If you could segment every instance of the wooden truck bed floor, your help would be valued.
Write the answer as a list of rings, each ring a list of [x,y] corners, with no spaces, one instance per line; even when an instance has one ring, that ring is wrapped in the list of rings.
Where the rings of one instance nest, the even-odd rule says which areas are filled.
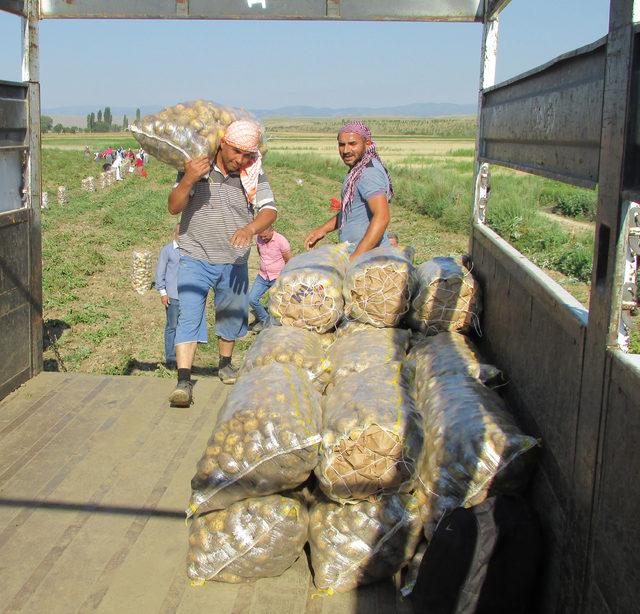
[[[407,603],[400,603],[391,584],[379,584],[341,595],[318,596],[304,555],[283,576],[240,586],[211,582],[202,587],[190,587],[185,571],[187,536],[183,512],[190,494],[189,483],[228,389],[217,380],[201,379],[195,386],[195,404],[189,409],[169,409],[167,399],[175,381],[148,377],[101,376],[44,372],[0,402],[0,612],[111,612],[115,613],[182,612],[219,614],[350,613],[368,614],[412,611]]]

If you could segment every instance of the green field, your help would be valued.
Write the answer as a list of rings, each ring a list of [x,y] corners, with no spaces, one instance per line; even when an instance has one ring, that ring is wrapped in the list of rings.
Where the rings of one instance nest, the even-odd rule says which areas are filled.
[[[176,219],[166,212],[166,199],[175,179],[175,170],[151,159],[148,179],[136,176],[103,191],[87,193],[80,190],[80,179],[100,173],[100,165],[82,157],[85,144],[95,151],[110,145],[136,146],[128,134],[44,136],[43,143],[43,187],[49,193],[50,209],[43,211],[44,313],[46,324],[46,368],[106,373],[173,375],[161,367],[163,343],[164,310],[154,289],[141,296],[132,291],[130,274],[133,249],[147,248],[155,258],[163,244],[169,240]],[[391,228],[399,234],[402,243],[415,246],[417,263],[438,255],[460,254],[466,251],[473,178],[473,140],[396,134],[377,138],[380,153],[390,166],[396,192],[392,207]],[[593,194],[502,168],[492,171],[492,193],[489,209],[489,224],[586,304],[588,298],[593,232],[589,209]],[[338,195],[345,168],[336,156],[334,134],[321,134],[309,139],[309,131],[319,129],[317,124],[287,135],[285,129],[297,125],[298,120],[275,129],[265,164],[279,204],[278,230],[290,239],[295,253],[301,251],[305,233],[330,216],[329,199]],[[195,373],[211,374],[218,358],[215,339],[198,351]],[[58,185],[66,185],[70,198],[68,205],[56,205],[54,196]],[[252,338],[251,334],[239,342],[235,362],[239,363]],[[250,263],[255,271],[255,253]]]

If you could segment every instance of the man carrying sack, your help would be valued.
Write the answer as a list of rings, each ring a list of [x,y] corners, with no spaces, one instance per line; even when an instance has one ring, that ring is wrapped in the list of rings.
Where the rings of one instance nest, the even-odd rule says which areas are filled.
[[[362,121],[353,121],[344,125],[340,130],[337,138],[340,157],[350,169],[343,182],[340,211],[324,224],[310,232],[305,239],[305,249],[310,249],[329,232],[338,230],[341,242],[348,242],[351,262],[361,254],[381,245],[390,245],[386,231],[390,220],[389,203],[393,195],[393,189],[390,177],[378,154],[369,128]]]
[[[178,272],[178,289],[180,308],[175,342],[179,382],[169,398],[172,406],[187,407],[192,401],[191,369],[197,345],[208,341],[205,311],[207,297],[210,289],[214,290],[215,328],[219,346],[219,361],[218,374],[223,383],[235,383],[237,371],[230,364],[236,338],[246,335],[248,315],[248,257],[253,236],[273,224],[278,216],[273,194],[262,166],[259,150],[260,126],[250,120],[238,120],[228,125],[213,163],[206,155],[186,161],[184,173],[178,173],[178,182],[168,197],[168,211],[174,215],[182,213],[179,233],[180,262]]]

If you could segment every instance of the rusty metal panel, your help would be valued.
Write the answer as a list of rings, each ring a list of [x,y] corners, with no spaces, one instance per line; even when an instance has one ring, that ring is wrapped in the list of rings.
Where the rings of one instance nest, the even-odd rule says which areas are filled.
[[[3,148],[12,148],[26,146],[27,132],[27,87],[24,85],[0,81],[0,150]]]
[[[365,3],[361,0],[340,0],[340,6],[341,18],[348,19],[366,20],[391,19],[462,21],[478,21],[482,19],[483,7],[483,0],[414,0],[402,2],[397,1],[392,3],[387,0],[369,0]]]
[[[21,16],[25,16],[25,4],[24,0],[0,0],[0,10],[11,13]]]
[[[590,584],[595,585],[612,612],[640,612],[638,593],[640,586],[640,551],[636,546],[640,539],[640,525],[637,520],[640,507],[640,448],[638,444],[640,440],[640,356],[626,354],[617,350],[610,350],[608,357],[608,382],[606,390],[606,404],[600,455],[598,483],[594,503],[592,562]]]
[[[487,5],[485,17],[485,20],[489,20],[494,18],[508,5],[511,0],[488,0],[486,3]]]
[[[580,599],[580,572],[583,562],[572,545],[573,533],[565,530],[571,524],[573,499],[573,472],[578,421],[584,346],[588,313],[580,303],[495,233],[485,226],[474,224],[472,238],[472,255],[474,270],[483,287],[483,307],[481,349],[505,372],[508,382],[504,393],[512,410],[524,430],[542,439],[542,447],[539,451],[540,471],[533,484],[531,495],[534,506],[543,518],[546,552],[545,583],[540,595],[540,612],[577,612],[576,605]]]
[[[525,429],[543,440],[541,462],[558,497],[566,508],[573,464],[573,445],[577,424],[582,358],[587,315],[585,309],[570,295],[488,228],[475,226],[473,256],[474,269],[483,287],[482,345],[505,372],[509,383],[506,390]]]
[[[594,187],[598,179],[606,42],[603,40],[565,55],[539,68],[484,91],[480,125],[481,134],[480,159],[585,187]]]
[[[22,160],[23,152],[19,150],[8,150],[4,151],[0,148],[0,214],[4,212],[19,209],[23,206],[22,197],[23,176],[22,173]]]
[[[563,553],[566,547],[568,519],[566,514],[552,487],[548,477],[543,468],[539,468],[535,476],[528,495],[531,503],[539,519],[544,537],[544,543],[543,554],[545,562],[541,574],[537,596],[537,602],[532,611],[548,613],[564,611],[559,608],[559,603],[563,598],[565,588],[561,579],[564,574],[564,558]]]
[[[0,354],[0,398],[4,389],[18,385],[31,376],[31,345],[30,341],[31,323],[30,261],[29,246],[29,227],[30,211],[25,209],[14,212],[0,214],[0,337],[2,341],[2,350]]]
[[[640,34],[636,31],[634,38],[634,52],[633,65],[631,77],[631,88],[629,105],[630,109],[629,128],[630,136],[628,140],[627,149],[625,153],[625,163],[624,186],[627,191],[634,190],[637,195],[640,191]],[[634,200],[638,203],[638,198],[629,198],[629,200]],[[637,31],[640,26],[636,26]]]
[[[363,20],[482,21],[484,6],[483,0],[397,0],[390,2],[383,0],[220,0],[214,2],[207,0],[111,0],[107,2],[100,0],[41,0],[40,18],[178,18],[201,19],[328,19]]]

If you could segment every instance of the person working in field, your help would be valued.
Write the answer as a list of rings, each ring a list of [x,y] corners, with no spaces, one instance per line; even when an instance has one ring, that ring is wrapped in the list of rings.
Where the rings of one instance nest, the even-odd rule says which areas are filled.
[[[168,197],[168,211],[174,215],[182,213],[179,235],[180,262],[178,272],[178,295],[180,307],[175,343],[178,372],[178,385],[169,397],[173,406],[189,406],[192,401],[191,369],[198,343],[206,343],[208,339],[205,307],[209,290],[214,289],[215,328],[219,346],[219,361],[218,374],[223,383],[235,383],[237,373],[231,363],[235,340],[246,334],[248,317],[248,271],[247,262],[253,236],[270,226],[278,217],[272,190],[262,168],[259,150],[260,128],[255,122],[240,120],[229,124],[213,162],[206,155],[185,162],[185,171],[178,174],[178,182]]]
[[[166,322],[164,335],[165,349],[165,364],[168,369],[174,369],[176,363],[175,338],[179,309],[179,303],[177,287],[177,275],[180,256],[178,248],[179,230],[179,225],[175,225],[174,236],[172,241],[163,246],[160,252],[156,269],[155,284],[166,312]]]
[[[349,241],[350,259],[354,259],[361,254],[381,245],[390,245],[386,231],[390,219],[389,202],[394,194],[391,179],[376,150],[376,146],[368,127],[360,121],[353,121],[344,125],[340,130],[337,138],[340,157],[350,169],[343,182],[340,211],[324,224],[311,231],[305,239],[305,248],[309,249],[330,232],[338,230],[340,242]]]
[[[287,262],[291,259],[292,254],[289,242],[284,236],[274,230],[271,225],[256,236],[256,244],[260,258],[260,268],[249,293],[249,305],[253,309],[256,318],[252,328],[253,332],[259,332],[264,329],[268,319],[268,313],[260,301],[262,297],[273,285]]]

